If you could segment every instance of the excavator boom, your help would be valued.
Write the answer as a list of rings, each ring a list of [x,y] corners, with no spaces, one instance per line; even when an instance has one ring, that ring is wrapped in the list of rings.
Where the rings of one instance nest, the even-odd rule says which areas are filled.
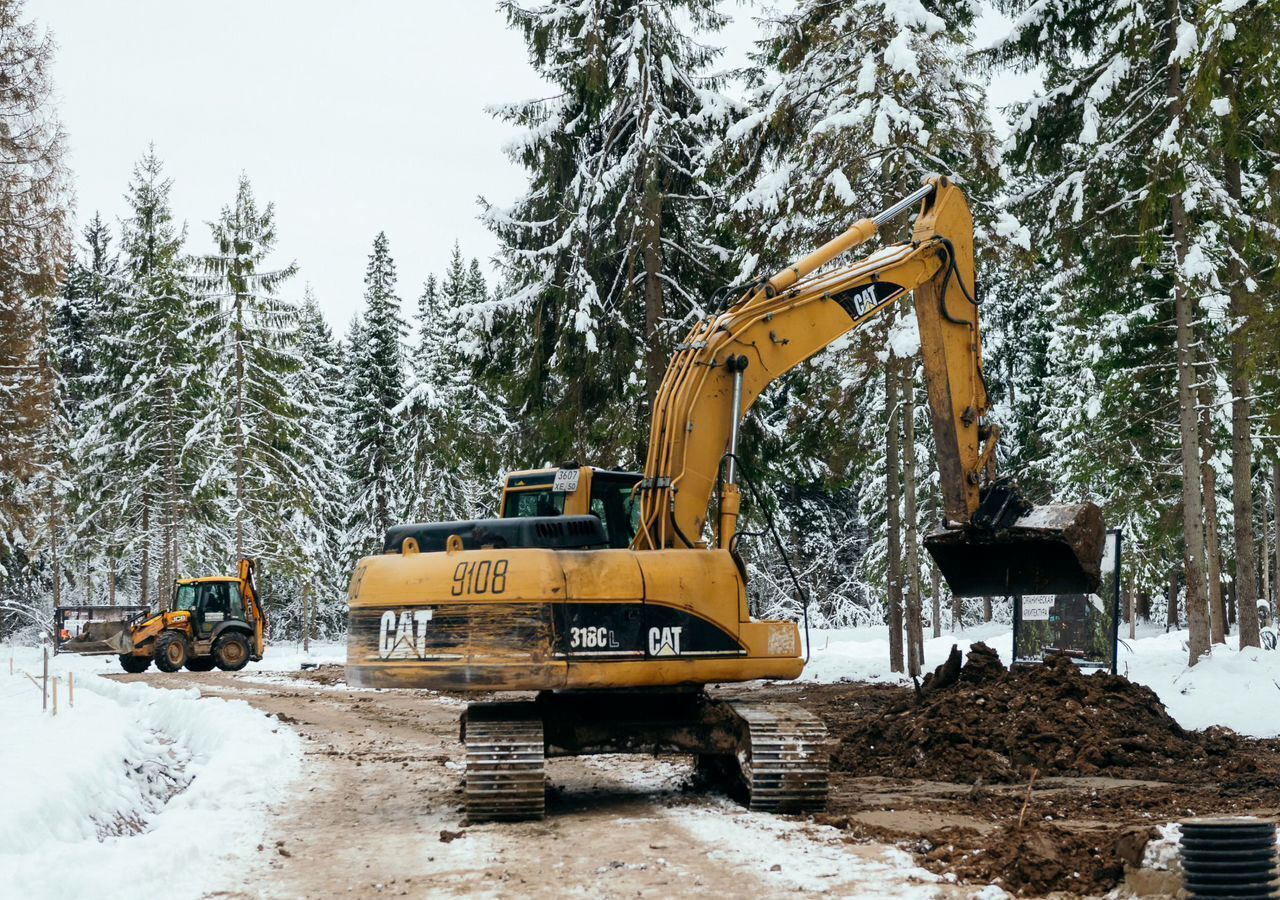
[[[992,485],[998,428],[986,421],[990,404],[983,374],[973,251],[973,224],[963,193],[945,177],[935,179],[875,217],[860,220],[834,241],[750,289],[738,303],[698,324],[678,347],[656,398],[644,481],[641,526],[633,544],[636,549],[695,547],[702,537],[713,492],[721,491],[718,547],[729,549],[736,527],[738,500],[735,482],[738,423],[762,391],[783,374],[892,307],[895,301],[914,292],[924,375],[936,448],[945,527],[926,542],[954,593],[965,595],[1091,591],[1098,583],[1102,536],[1101,514],[1091,506],[1041,508],[1030,526],[1018,524],[1032,510],[1003,482],[1000,514],[983,516],[984,499]],[[880,226],[918,202],[921,206],[910,240],[887,245],[846,267],[823,270],[824,265],[874,236]],[[723,481],[721,472],[726,453],[730,459]]]

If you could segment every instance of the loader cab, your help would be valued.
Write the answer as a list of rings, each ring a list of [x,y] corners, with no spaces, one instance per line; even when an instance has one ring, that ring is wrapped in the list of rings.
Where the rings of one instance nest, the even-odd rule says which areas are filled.
[[[608,537],[608,546],[612,548],[628,548],[638,528],[641,507],[639,495],[634,489],[643,477],[640,473],[568,465],[559,468],[510,472],[504,485],[501,512],[501,518],[523,518],[539,516],[578,515],[593,515],[600,520]]]
[[[176,582],[173,610],[190,612],[193,630],[197,638],[207,638],[221,623],[229,621],[248,621],[238,579],[214,577],[198,579],[183,580]]]

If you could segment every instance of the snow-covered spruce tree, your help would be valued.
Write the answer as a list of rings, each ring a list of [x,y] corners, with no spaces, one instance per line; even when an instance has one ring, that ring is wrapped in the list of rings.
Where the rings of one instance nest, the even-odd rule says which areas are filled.
[[[12,604],[24,614],[31,603],[35,573],[19,573],[48,542],[56,511],[49,503],[61,497],[48,489],[59,477],[58,461],[50,455],[48,426],[59,405],[57,376],[51,346],[55,298],[71,243],[66,224],[68,197],[63,161],[64,135],[53,108],[50,69],[54,50],[52,39],[24,18],[21,0],[0,0],[0,122],[0,224],[0,603]]]
[[[293,594],[300,600],[307,586],[307,608],[298,602],[278,613],[281,633],[297,636],[308,612],[313,628],[312,637],[331,635],[345,627],[345,590],[349,569],[342,555],[347,473],[335,451],[342,443],[342,375],[339,356],[331,332],[308,286],[304,293],[294,344],[300,363],[288,374],[285,384],[289,396],[303,416],[301,431],[290,446],[289,458],[298,476],[295,496],[285,501],[286,520],[283,524],[303,563],[295,574]]]
[[[413,383],[396,413],[401,417],[402,442],[409,457],[405,517],[422,521],[472,518],[495,512],[497,453],[506,431],[503,406],[472,377],[471,362],[456,341],[457,328],[472,307],[487,302],[488,292],[477,260],[465,265],[459,246],[455,244],[446,273],[441,280],[429,275],[417,303],[415,343],[411,357]]]
[[[403,508],[402,485],[408,454],[400,439],[395,411],[404,397],[405,367],[401,344],[408,330],[400,311],[400,301],[395,292],[396,274],[385,233],[376,235],[365,275],[365,303],[362,317],[354,324],[347,341],[346,374],[346,456],[345,463],[349,484],[346,556],[351,559],[380,548],[384,532],[399,509]]]
[[[715,194],[705,171],[704,148],[726,106],[709,71],[719,51],[699,42],[697,36],[714,32],[725,21],[712,0],[555,0],[543,3],[503,2],[508,21],[524,35],[535,70],[556,89],[550,98],[497,107],[496,115],[522,129],[509,146],[509,155],[529,172],[529,190],[508,209],[485,205],[485,219],[501,241],[500,262],[504,280],[496,298],[472,311],[473,352],[525,428],[513,433],[513,457],[526,464],[563,461],[571,456],[601,465],[631,465],[641,453],[648,424],[648,404],[662,376],[673,341],[728,276],[710,216]]]
[[[1023,68],[1042,67],[1046,91],[1019,110],[1012,160],[1018,171],[1024,219],[1042,222],[1037,235],[1050,246],[1063,299],[1059,416],[1055,421],[1065,453],[1079,453],[1080,434],[1103,432],[1117,451],[1079,460],[1081,472],[1063,465],[1075,487],[1085,486],[1107,503],[1110,520],[1137,527],[1129,535],[1148,547],[1173,537],[1182,546],[1192,665],[1207,651],[1211,635],[1207,583],[1220,577],[1206,548],[1205,501],[1200,407],[1206,398],[1197,388],[1211,373],[1197,368],[1196,350],[1207,331],[1203,315],[1221,304],[1213,255],[1225,236],[1213,198],[1227,195],[1217,151],[1205,140],[1204,117],[1194,89],[1195,75],[1206,63],[1205,6],[1174,0],[1137,0],[1119,5],[1077,1],[1045,5],[1018,0],[1003,5],[1021,16],[1012,35],[995,50],[997,57]],[[1179,468],[1170,493],[1170,462]]]
[[[295,264],[273,269],[268,262],[276,243],[273,203],[259,210],[248,177],[241,174],[234,203],[224,207],[218,220],[210,224],[215,249],[199,259],[203,275],[197,281],[209,319],[204,323],[213,347],[211,379],[217,391],[217,421],[223,445],[229,454],[229,529],[234,536],[231,561],[248,555],[262,562],[286,563],[299,559],[298,548],[284,543],[289,512],[297,499],[311,493],[311,472],[292,454],[307,432],[304,412],[288,390],[289,378],[303,363],[298,341],[298,306],[279,294],[280,286],[296,273]]]
[[[913,2],[830,3],[813,0],[765,21],[766,33],[755,54],[746,114],[730,128],[720,154],[729,175],[730,217],[747,253],[740,277],[766,274],[843,231],[850,223],[918,187],[927,174],[947,173],[965,186],[988,245],[998,236],[988,204],[997,184],[996,143],[986,116],[984,88],[967,59],[974,13],[966,3],[929,5]],[[758,417],[777,424],[778,438],[757,449],[759,464],[770,471],[769,484],[798,478],[859,503],[872,538],[867,566],[860,566],[864,597],[885,595],[889,573],[901,569],[890,562],[885,464],[892,412],[884,402],[885,381],[879,369],[891,361],[883,352],[890,323],[886,317],[786,377],[757,403]],[[917,429],[915,451],[922,475],[932,469],[928,429]],[[905,537],[927,526],[931,502],[916,502],[917,517]],[[923,570],[907,582],[931,584],[925,559],[911,546],[903,554],[920,560]],[[837,517],[848,522],[860,517],[856,509],[846,509]],[[900,236],[904,222],[888,227],[890,239]],[[933,490],[934,480],[922,477],[915,486]],[[917,410],[924,410],[923,393],[912,393]]]
[[[129,548],[140,553],[141,600],[146,603],[153,596],[149,582],[162,586],[171,584],[182,564],[177,552],[194,544],[186,534],[179,540],[186,519],[215,516],[208,503],[218,487],[206,478],[218,453],[219,402],[210,380],[213,351],[206,317],[192,297],[189,260],[182,253],[186,230],[175,225],[170,204],[171,181],[164,177],[161,162],[151,147],[136,166],[127,197],[131,211],[122,224],[123,277],[120,330],[110,336],[115,345],[112,364],[103,374],[115,395],[105,411],[103,440],[120,445],[119,469],[112,476],[121,479],[121,513],[131,520]],[[167,590],[159,588],[159,603],[168,603]]]

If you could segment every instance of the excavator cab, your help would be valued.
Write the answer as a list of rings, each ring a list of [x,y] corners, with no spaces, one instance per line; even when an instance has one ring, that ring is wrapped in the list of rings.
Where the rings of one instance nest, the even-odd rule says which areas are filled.
[[[570,463],[558,468],[518,471],[509,474],[504,485],[501,508],[501,518],[507,519],[569,515],[591,515],[600,520],[608,539],[608,547],[619,549],[630,546],[638,528],[640,513],[640,500],[635,488],[643,476],[639,473],[604,469]]]

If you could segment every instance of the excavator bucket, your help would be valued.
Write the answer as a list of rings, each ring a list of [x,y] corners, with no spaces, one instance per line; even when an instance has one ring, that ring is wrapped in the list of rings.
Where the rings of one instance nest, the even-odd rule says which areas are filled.
[[[1105,530],[1100,508],[1091,503],[1076,505],[1049,505],[1030,508],[1004,527],[984,527],[980,524],[939,529],[923,541],[954,595],[963,597],[1094,593],[1099,589]]]
[[[132,651],[131,627],[127,620],[86,621],[78,635],[65,642],[60,649],[64,652],[87,654],[126,654]]]

